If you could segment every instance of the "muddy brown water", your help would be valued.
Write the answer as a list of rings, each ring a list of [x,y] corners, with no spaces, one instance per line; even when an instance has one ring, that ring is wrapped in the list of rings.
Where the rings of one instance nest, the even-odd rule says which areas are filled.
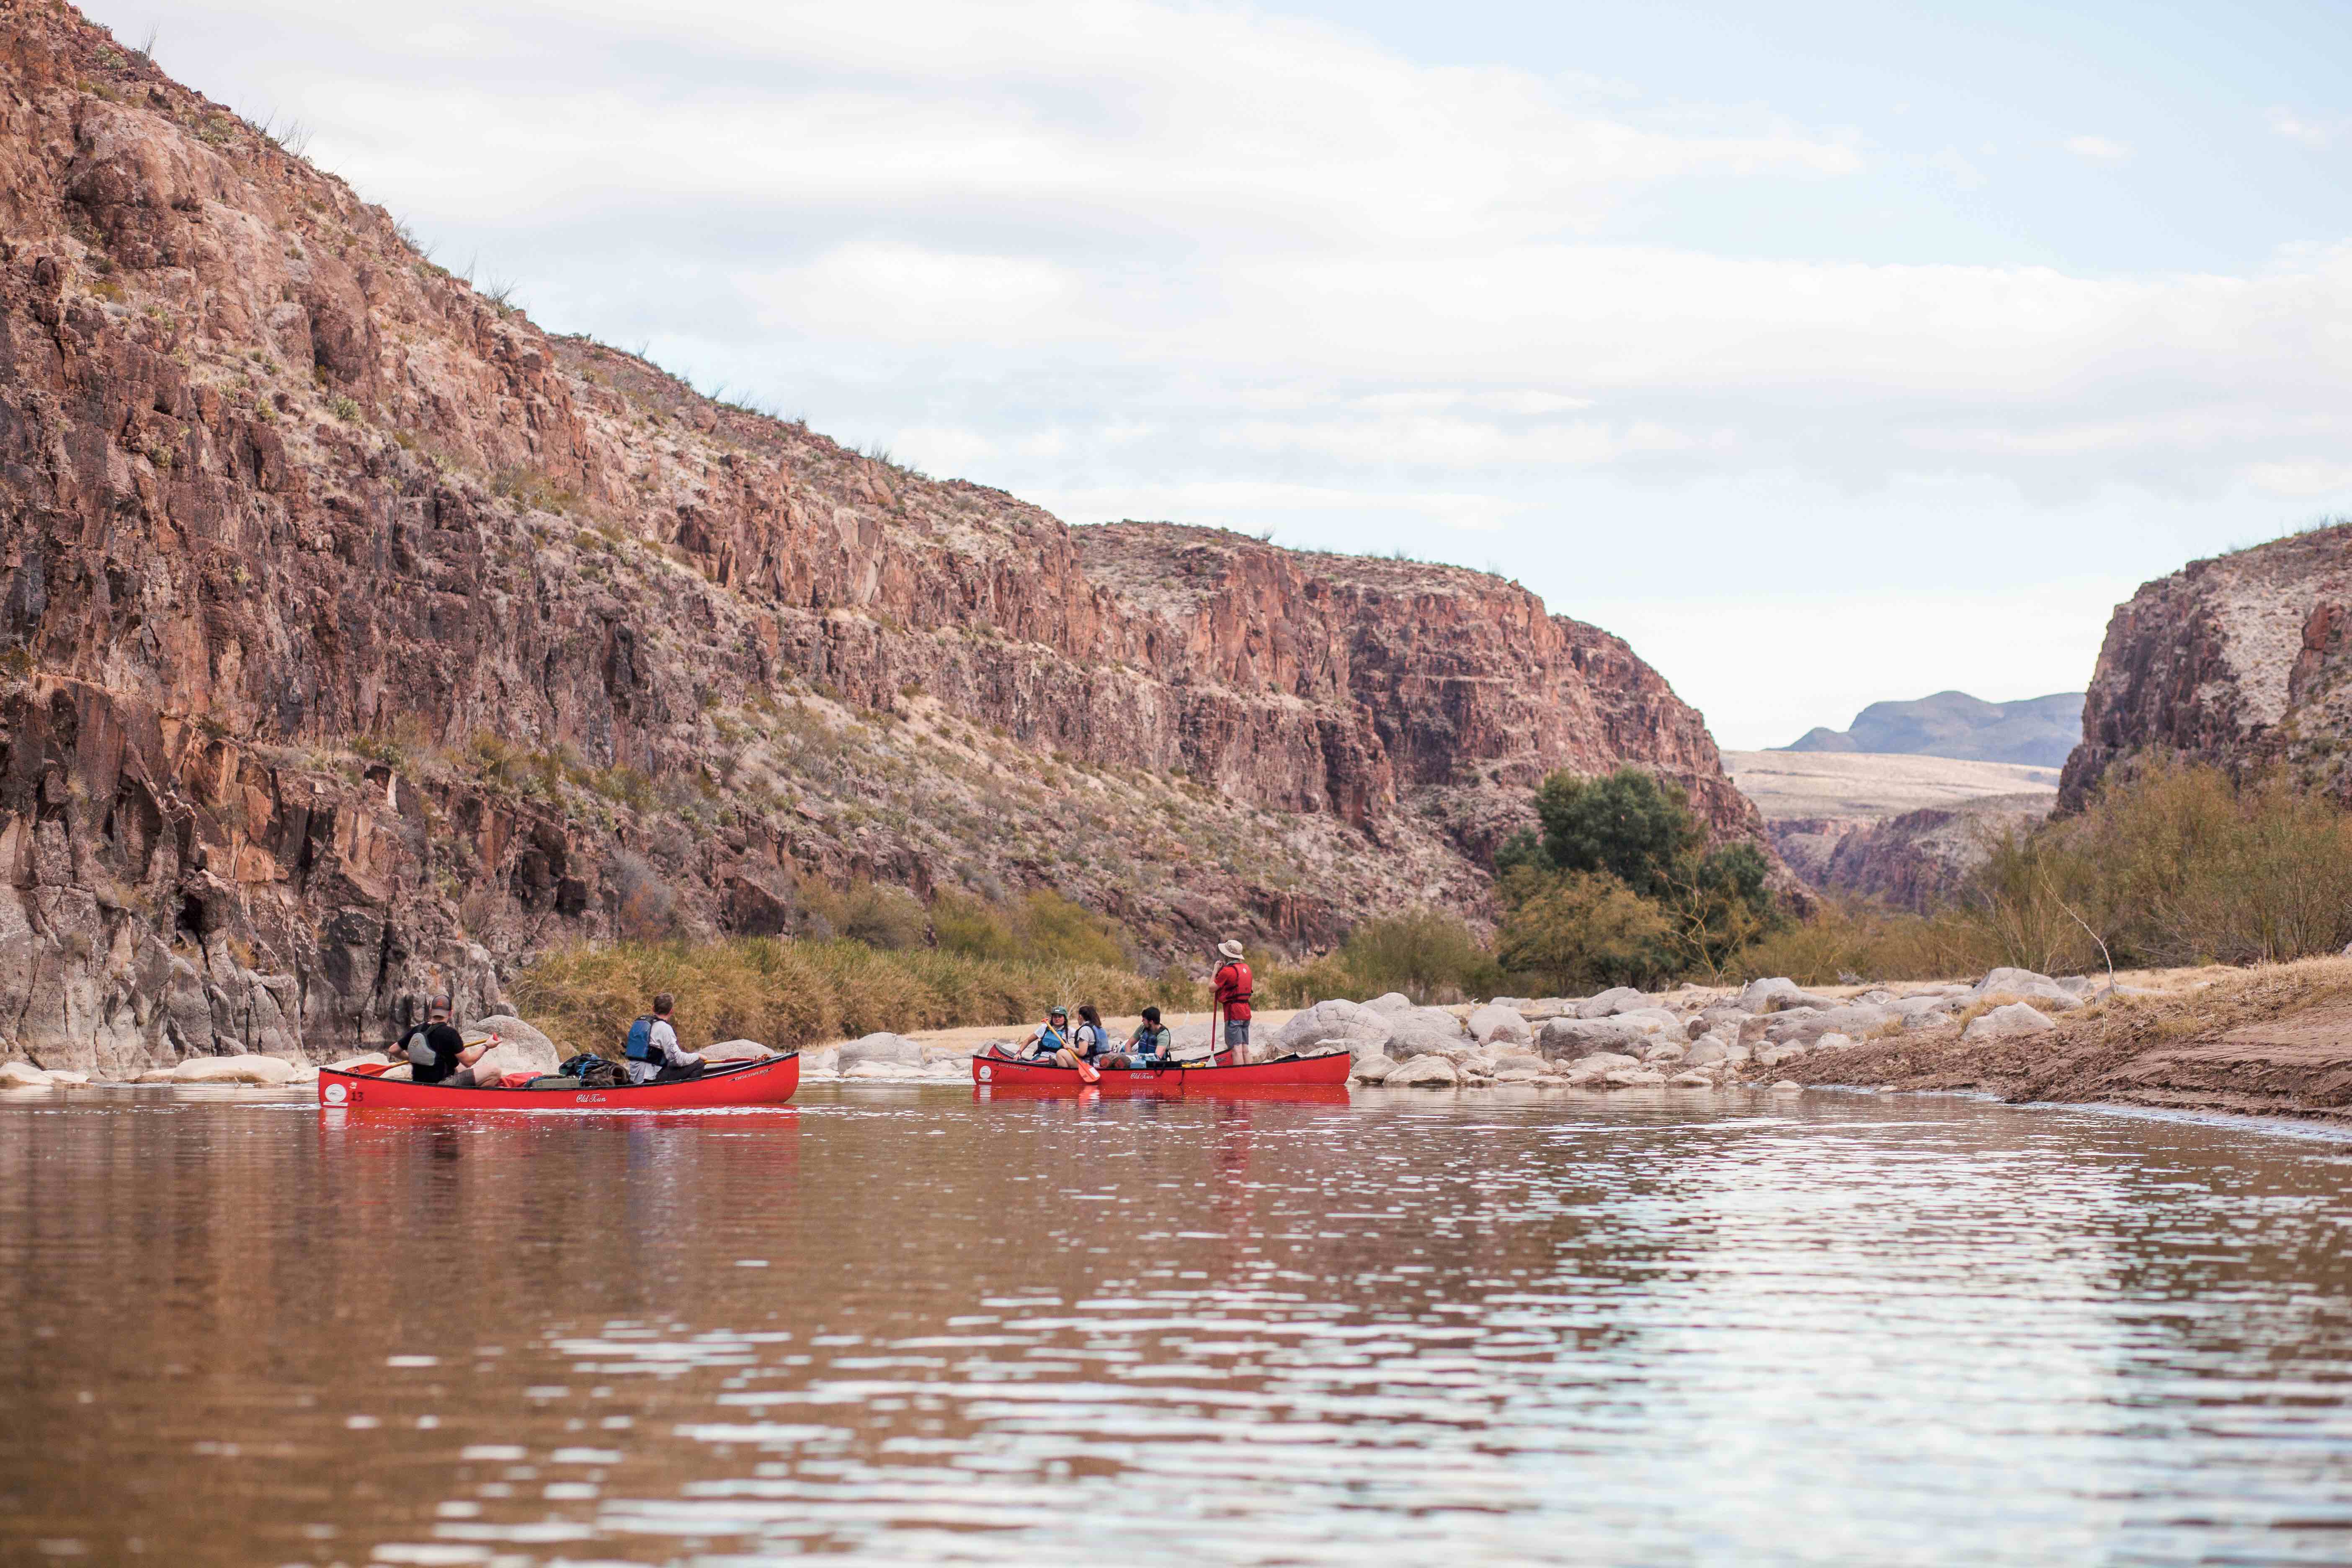
[[[474,1121],[320,1111],[290,1097],[83,1090],[0,1095],[0,1561],[238,1564],[751,1564],[828,1553],[887,1563],[2319,1563],[2352,1559],[2352,1144],[2254,1129],[1932,1098],[1359,1094],[1324,1101],[979,1100],[967,1089],[841,1087],[780,1111]]]

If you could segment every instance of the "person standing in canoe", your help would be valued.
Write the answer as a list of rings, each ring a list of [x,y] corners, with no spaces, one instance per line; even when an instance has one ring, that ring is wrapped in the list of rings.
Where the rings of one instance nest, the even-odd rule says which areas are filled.
[[[1223,1022],[1223,1046],[1234,1051],[1235,1062],[1247,1061],[1254,978],[1240,941],[1230,939],[1220,943],[1216,952],[1222,962],[1213,980],[1213,995],[1217,1017]],[[1213,1053],[1218,1048],[1213,1034],[1211,1047]]]
[[[651,1013],[635,1020],[630,1028],[625,1050],[631,1084],[685,1081],[701,1077],[706,1069],[702,1056],[681,1049],[673,1023],[674,997],[667,993],[655,996]]]

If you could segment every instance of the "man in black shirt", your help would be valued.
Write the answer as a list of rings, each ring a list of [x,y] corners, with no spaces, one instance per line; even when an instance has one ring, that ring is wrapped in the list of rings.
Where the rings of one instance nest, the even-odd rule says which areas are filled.
[[[464,1088],[477,1086],[472,1066],[489,1047],[491,1041],[467,1048],[462,1036],[450,1023],[452,1005],[447,995],[436,995],[429,1004],[429,1021],[403,1040],[413,1065],[413,1081]],[[429,1052],[429,1060],[419,1061],[418,1055]],[[417,1051],[420,1036],[424,1053]]]

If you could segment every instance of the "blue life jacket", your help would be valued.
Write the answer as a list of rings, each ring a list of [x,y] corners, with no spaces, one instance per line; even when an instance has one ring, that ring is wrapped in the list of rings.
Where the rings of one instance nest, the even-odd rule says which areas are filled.
[[[655,1020],[651,1014],[638,1017],[630,1026],[624,1053],[631,1061],[655,1061],[662,1059],[654,1045],[651,1032]]]

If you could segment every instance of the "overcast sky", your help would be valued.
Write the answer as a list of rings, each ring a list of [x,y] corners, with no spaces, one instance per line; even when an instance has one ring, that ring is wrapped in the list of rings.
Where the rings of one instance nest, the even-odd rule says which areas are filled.
[[[1957,687],[1998,700],[2082,687],[2113,604],[2187,561],[2352,508],[2352,5],[2284,1],[1920,5],[1895,0],[1645,0],[1644,5],[1326,3],[1260,7],[1104,0],[627,0],[320,6],[314,0],[102,0],[89,11],[215,99],[310,127],[310,153],[559,331],[584,331],[929,471],[1002,486],[1077,523],[1135,516],[1272,531],[1281,543],[1411,553],[1506,572],[1568,612],[1627,636],[1733,747],[1780,744],[1873,701]]]

